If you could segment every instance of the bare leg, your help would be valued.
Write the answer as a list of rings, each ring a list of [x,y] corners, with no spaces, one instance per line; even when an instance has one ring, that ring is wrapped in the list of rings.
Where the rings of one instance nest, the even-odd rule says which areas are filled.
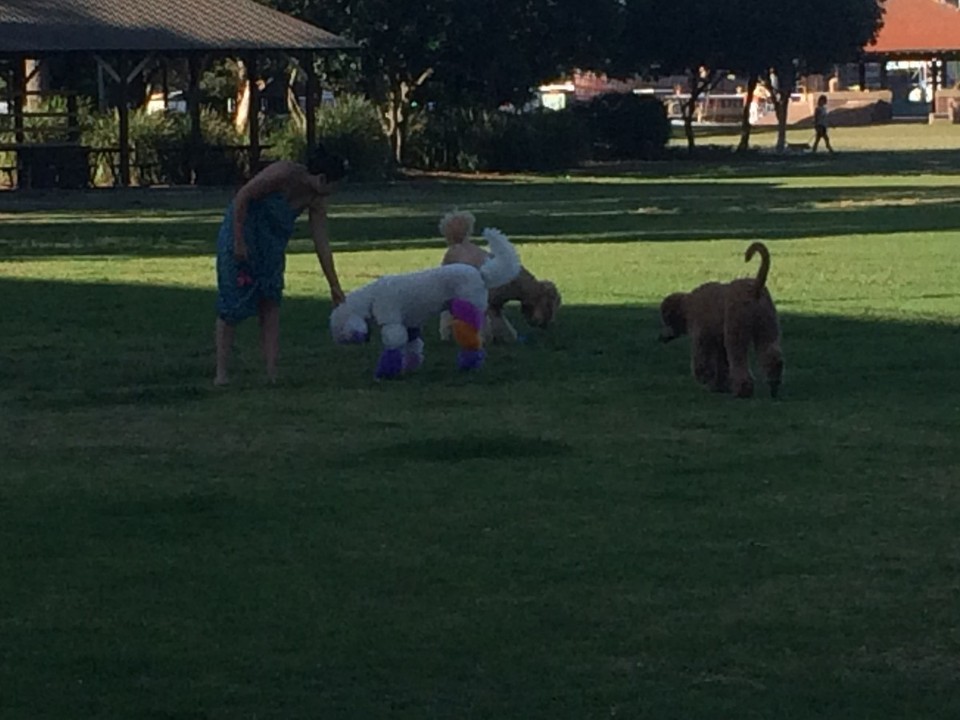
[[[260,337],[261,349],[265,364],[267,378],[272,384],[277,378],[277,363],[279,352],[279,304],[273,300],[261,300],[259,307]]]
[[[215,385],[225,385],[229,383],[228,371],[228,367],[235,336],[235,326],[227,323],[222,318],[217,318],[215,326],[216,360],[216,372],[214,382]]]

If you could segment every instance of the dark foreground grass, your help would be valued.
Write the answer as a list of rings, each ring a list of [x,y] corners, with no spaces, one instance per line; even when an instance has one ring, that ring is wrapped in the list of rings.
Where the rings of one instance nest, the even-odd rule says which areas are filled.
[[[327,309],[307,256],[294,258],[284,317],[284,378],[277,387],[262,386],[252,327],[242,328],[235,387],[219,392],[210,387],[212,294],[203,247],[142,260],[126,252],[92,257],[21,251],[30,231],[2,234],[10,257],[0,280],[0,458],[0,718],[798,718],[957,717],[960,589],[960,383],[957,372],[956,265],[948,237],[886,227],[899,204],[885,195],[885,180],[864,178],[849,209],[861,230],[834,233],[830,206],[807,205],[808,239],[799,231],[774,243],[773,287],[783,310],[789,374],[783,400],[739,402],[698,391],[687,375],[686,345],[657,346],[653,299],[669,288],[740,270],[742,212],[715,218],[680,212],[695,242],[612,243],[607,232],[646,240],[647,214],[625,218],[627,205],[663,208],[687,203],[687,192],[668,183],[583,186],[581,197],[543,182],[531,208],[558,194],[556,229],[590,214],[576,240],[530,230],[523,252],[560,281],[568,299],[559,326],[519,347],[495,350],[481,375],[455,374],[451,350],[431,342],[424,372],[399,384],[370,382],[376,348],[334,348],[324,334]],[[458,193],[465,207],[494,201],[490,190],[460,183],[455,194],[443,184],[414,204],[410,187],[344,197],[345,214],[375,216],[377,208],[408,208],[428,229],[407,231],[404,243],[427,243],[438,208]],[[342,254],[351,285],[387,268],[422,265],[436,250]],[[946,177],[918,181],[926,219],[945,233],[960,227]],[[784,177],[770,186],[797,208],[789,191],[826,193],[831,181]],[[731,183],[709,184],[722,206],[765,201]],[[485,210],[501,221],[528,217],[510,194]],[[46,212],[23,213],[21,226],[48,238],[54,224]],[[334,218],[340,237],[359,250],[347,218]],[[124,223],[144,222],[143,211],[115,211]],[[704,224],[717,223],[717,244],[697,234]]]

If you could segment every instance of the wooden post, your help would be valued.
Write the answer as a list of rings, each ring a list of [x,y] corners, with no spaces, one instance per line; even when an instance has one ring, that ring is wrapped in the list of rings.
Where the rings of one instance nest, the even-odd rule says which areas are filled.
[[[167,55],[162,57],[161,64],[161,78],[163,101],[163,107],[165,111],[169,109],[169,84],[168,61]]]
[[[76,89],[77,80],[76,75],[77,63],[71,62],[67,65],[66,74],[67,112],[68,138],[71,143],[79,143],[80,139],[79,113]]]
[[[260,154],[259,119],[260,105],[260,95],[257,80],[258,71],[257,64],[259,53],[253,51],[245,59],[247,64],[249,87],[249,140],[250,176],[256,174],[259,168]]]
[[[26,80],[25,67],[26,59],[21,56],[16,56],[13,67],[13,86],[12,91],[15,134],[15,140],[17,144],[24,144],[24,103],[26,91]]]
[[[108,104],[106,90],[106,83],[104,75],[104,69],[103,64],[99,57],[97,59],[97,75],[98,97],[98,105],[100,113],[105,113],[108,108]]]
[[[301,62],[306,75],[306,140],[308,157],[317,146],[316,127],[316,112],[319,90],[314,63],[314,52],[307,52],[302,55]]]
[[[29,160],[25,161],[22,147],[25,141],[24,124],[24,103],[26,95],[26,78],[25,67],[26,59],[22,56],[15,56],[13,66],[12,87],[15,139],[16,144],[22,148],[17,150],[17,185],[18,189],[31,187],[31,170]]]
[[[121,181],[121,187],[129,187],[131,182],[130,163],[129,130],[128,83],[129,64],[126,54],[121,54],[119,58],[119,78],[118,82],[119,90],[118,110],[119,116],[119,154]]]
[[[197,174],[198,158],[201,152],[202,144],[202,136],[200,102],[200,91],[199,86],[201,67],[201,58],[199,54],[193,53],[188,56],[188,89],[187,96],[188,110],[191,122],[190,127],[189,155],[190,179],[192,184],[197,184]]]
[[[861,60],[858,65],[858,81],[861,93],[867,91],[866,84],[866,66],[865,61]]]
[[[931,104],[930,113],[935,116],[936,113],[936,100],[939,88],[940,79],[940,75],[942,71],[942,62],[936,58],[933,58],[930,63],[931,73],[931,86],[932,90],[931,95]]]

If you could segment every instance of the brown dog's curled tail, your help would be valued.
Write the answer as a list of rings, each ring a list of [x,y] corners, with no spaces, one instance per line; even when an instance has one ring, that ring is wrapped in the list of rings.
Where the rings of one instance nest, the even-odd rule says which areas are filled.
[[[759,270],[755,280],[754,289],[754,293],[758,298],[765,287],[766,282],[770,266],[770,255],[766,246],[760,242],[754,242],[747,249],[745,255],[746,262],[750,261],[754,255],[759,253],[761,257],[761,262]]]

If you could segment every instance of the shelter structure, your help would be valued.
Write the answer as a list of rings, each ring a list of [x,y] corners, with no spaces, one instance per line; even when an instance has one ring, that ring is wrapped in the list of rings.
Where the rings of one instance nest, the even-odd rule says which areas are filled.
[[[945,70],[948,63],[960,60],[960,10],[955,2],[943,0],[885,0],[883,25],[875,41],[864,49],[863,62],[876,62],[880,64],[880,83],[882,87],[889,87],[887,64],[891,62],[923,64],[927,70],[924,74],[930,84],[930,117],[946,114],[948,103],[958,96],[953,90],[942,91],[947,84]]]
[[[7,90],[6,123],[0,127],[12,141],[0,143],[0,150],[14,155],[18,186],[29,186],[35,173],[60,186],[80,186],[79,166],[89,167],[90,154],[104,149],[81,147],[76,92],[68,86],[52,93],[67,98],[64,112],[31,111],[36,76],[48,60],[66,58],[70,77],[75,80],[87,65],[112,83],[119,114],[118,183],[124,187],[131,183],[131,155],[129,131],[130,86],[147,71],[162,67],[165,81],[168,61],[185,60],[189,70],[186,103],[190,121],[190,137],[186,157],[193,162],[203,146],[200,122],[200,77],[205,63],[220,56],[243,59],[248,73],[251,114],[246,148],[251,168],[258,166],[262,149],[259,124],[255,120],[259,106],[258,69],[263,58],[282,54],[298,63],[306,79],[305,105],[307,146],[315,147],[315,117],[320,85],[313,65],[318,54],[349,51],[357,46],[345,39],[250,0],[152,0],[143,3],[126,0],[0,0],[0,62]],[[66,141],[46,142],[37,133],[45,126],[29,127],[26,118],[54,119],[54,115],[67,122],[57,135]]]

